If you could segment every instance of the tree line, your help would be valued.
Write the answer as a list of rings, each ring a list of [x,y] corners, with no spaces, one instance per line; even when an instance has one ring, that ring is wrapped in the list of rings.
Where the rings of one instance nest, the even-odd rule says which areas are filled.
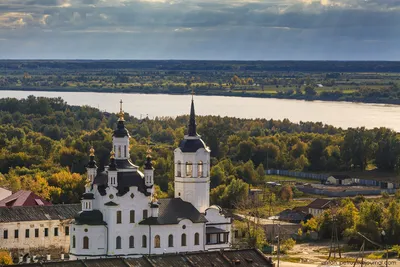
[[[229,206],[247,196],[249,186],[258,186],[265,182],[265,169],[281,169],[318,172],[330,172],[371,169],[375,168],[380,171],[396,173],[400,166],[400,140],[396,132],[385,128],[378,128],[370,130],[359,128],[345,130],[320,123],[307,122],[293,123],[287,120],[243,119],[214,116],[202,116],[197,118],[198,131],[211,150],[211,197],[214,203],[224,206]],[[83,190],[85,167],[88,160],[88,151],[92,145],[96,151],[96,160],[101,170],[108,163],[112,140],[112,131],[116,126],[117,118],[116,114],[104,113],[95,108],[71,106],[60,98],[47,98],[30,96],[26,99],[0,98],[0,184],[15,191],[19,189],[30,189],[56,203],[66,203],[77,202]],[[174,173],[173,152],[185,134],[188,116],[180,116],[176,118],[158,117],[153,120],[146,118],[141,120],[126,114],[126,126],[131,134],[131,160],[143,167],[149,140],[154,144],[152,150],[155,169],[155,181],[165,195],[173,196],[173,179]]]

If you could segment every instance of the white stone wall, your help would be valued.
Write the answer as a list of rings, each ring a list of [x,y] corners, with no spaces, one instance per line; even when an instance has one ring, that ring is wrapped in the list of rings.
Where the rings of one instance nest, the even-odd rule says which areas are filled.
[[[71,229],[69,229],[70,235],[65,235],[65,226],[69,226],[71,220],[49,220],[47,221],[27,221],[4,223],[0,223],[0,248],[9,249],[18,249],[24,252],[28,252],[32,249],[43,248],[48,248],[52,246],[60,248],[60,252],[69,252]],[[8,239],[4,239],[4,230],[8,230]],[[58,236],[54,236],[54,228],[58,227]],[[35,237],[35,229],[39,229],[39,237]],[[45,236],[45,228],[48,228],[48,237]],[[26,237],[26,229],[29,229],[29,238]],[[15,238],[15,230],[18,230],[18,238]]]
[[[113,147],[115,154],[115,158],[118,159],[128,159],[130,158],[129,151],[129,137],[127,136],[123,137],[113,137]],[[126,150],[126,154],[125,152]]]
[[[81,225],[77,225],[71,224],[70,229],[71,229],[70,256],[71,260],[79,258],[93,257],[105,255],[107,250],[107,227],[102,225],[96,226]],[[88,236],[88,250],[83,247],[84,242],[83,238]],[[75,236],[75,248],[73,245],[73,239]],[[79,257],[76,255],[80,255]]]
[[[216,206],[211,206],[210,208],[206,209],[205,214],[205,216],[207,220],[206,226],[218,228],[224,230],[225,232],[229,232],[228,241],[226,244],[219,244],[205,245],[206,250],[220,249],[224,248],[228,248],[231,246],[232,242],[232,234],[233,236],[232,229],[231,218],[228,218],[224,216],[221,212],[220,208]]]
[[[323,210],[321,209],[309,208],[309,213],[315,217],[323,213]]]
[[[175,181],[174,185],[175,193],[175,198],[180,198],[185,201],[192,203],[200,212],[204,212],[210,205],[209,195],[210,189],[210,153],[204,149],[200,149],[195,153],[184,153],[178,148],[174,151],[175,173]],[[192,174],[187,175],[186,163],[188,162],[192,164]],[[199,177],[198,167],[200,162],[202,162],[203,170],[201,175]],[[180,175],[178,174],[180,169]]]

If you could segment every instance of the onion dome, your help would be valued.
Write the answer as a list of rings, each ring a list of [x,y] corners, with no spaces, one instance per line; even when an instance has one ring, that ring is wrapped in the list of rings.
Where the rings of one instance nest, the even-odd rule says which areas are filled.
[[[124,112],[122,108],[122,99],[120,102],[120,111],[118,115],[119,117],[117,125],[117,129],[115,130],[114,131],[113,136],[116,137],[123,137],[128,136],[129,138],[129,133],[127,129],[126,129],[124,124],[125,120],[124,119]]]
[[[152,159],[150,153],[151,152],[150,149],[147,151],[148,153],[146,158],[145,167],[144,169],[148,170],[152,170],[153,168],[153,167],[151,159]]]
[[[111,154],[110,158],[110,162],[108,170],[111,171],[117,171],[117,166],[115,158],[115,152],[112,150],[110,154]]]
[[[89,158],[89,162],[87,167],[90,168],[97,168],[96,163],[95,159],[94,161],[94,155],[95,157],[94,153],[95,151],[93,147],[91,147],[90,152]]]

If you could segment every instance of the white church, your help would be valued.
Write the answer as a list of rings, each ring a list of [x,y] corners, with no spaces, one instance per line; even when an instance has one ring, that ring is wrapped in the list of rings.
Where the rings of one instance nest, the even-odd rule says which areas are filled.
[[[71,224],[70,259],[85,259],[105,257],[137,257],[143,255],[188,252],[204,251],[229,248],[231,244],[231,218],[225,216],[219,206],[210,206],[209,194],[210,190],[210,151],[196,131],[196,125],[194,103],[192,99],[188,131],[178,148],[174,150],[175,172],[175,198],[167,199],[157,199],[154,193],[154,171],[150,156],[147,157],[143,173],[130,160],[129,141],[130,135],[124,124],[124,114],[122,110],[122,100],[117,128],[113,134],[113,151],[111,151],[110,164],[103,171],[99,171],[94,160],[94,149],[90,150],[90,159],[87,169],[87,181],[85,192],[82,198],[82,211],[77,214]]]

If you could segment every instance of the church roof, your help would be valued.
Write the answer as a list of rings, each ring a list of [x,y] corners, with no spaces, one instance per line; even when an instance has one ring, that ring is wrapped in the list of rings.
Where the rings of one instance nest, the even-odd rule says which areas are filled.
[[[74,218],[75,214],[81,210],[81,204],[70,204],[66,205],[40,206],[30,206],[8,207],[0,208],[0,222],[9,222],[32,221],[60,220],[70,219]]]
[[[143,179],[144,175],[139,171],[136,170],[128,172],[117,172],[117,179],[118,185],[117,187],[118,191],[118,195],[121,196],[129,192],[129,187],[135,186],[138,187],[138,191],[142,192],[143,194],[148,195],[147,188]],[[108,175],[106,171],[101,171],[103,172],[98,172],[94,180],[94,184],[98,185],[98,190],[101,195],[105,195],[106,194],[105,190],[108,185]],[[121,162],[126,162],[128,161],[121,160]],[[116,160],[118,166],[119,160]]]
[[[93,210],[91,211],[82,211],[78,212],[75,216],[75,224],[80,225],[106,225],[106,224],[103,219],[103,214],[98,210]]]
[[[159,199],[159,215],[156,219],[155,217],[150,217],[140,222],[139,224],[144,225],[161,225],[178,224],[182,220],[186,219],[190,220],[194,223],[203,223],[207,222],[205,216],[198,211],[191,203],[183,201],[181,198],[171,198],[167,199]]]
[[[115,160],[117,167],[117,169],[138,169],[138,166],[134,165],[129,159],[117,159]]]
[[[185,139],[180,142],[179,147],[181,151],[185,153],[189,152],[190,153],[194,153],[198,150],[202,148],[207,149],[207,147],[203,140],[199,138],[200,139]]]

